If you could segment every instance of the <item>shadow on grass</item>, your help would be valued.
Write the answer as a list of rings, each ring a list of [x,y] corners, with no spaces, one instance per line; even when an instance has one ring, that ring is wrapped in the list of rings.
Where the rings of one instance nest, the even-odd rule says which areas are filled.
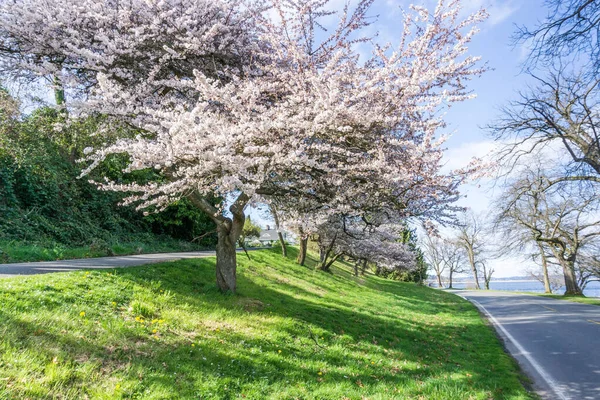
[[[348,302],[326,295],[321,297],[293,283],[266,284],[263,278],[249,272],[260,268],[247,261],[238,278],[239,295],[219,294],[214,284],[214,260],[189,260],[173,264],[162,264],[149,267],[114,270],[115,278],[129,286],[155,287],[173,294],[172,302],[185,305],[191,310],[212,310],[213,314],[261,320],[265,335],[249,333],[235,327],[226,327],[221,331],[203,329],[196,332],[172,326],[167,334],[169,340],[154,340],[146,331],[127,326],[116,336],[109,336],[99,342],[100,329],[91,329],[91,337],[78,337],[73,332],[51,330],[46,322],[24,319],[0,310],[4,334],[2,340],[4,348],[33,352],[48,364],[59,354],[71,361],[96,364],[94,371],[109,378],[114,373],[129,382],[122,387],[124,397],[159,391],[176,394],[181,398],[205,397],[223,399],[237,398],[241,394],[263,398],[283,390],[292,397],[312,398],[311,391],[324,390],[323,398],[340,398],[338,393],[328,397],[327,390],[340,387],[371,395],[384,388],[410,387],[409,396],[440,392],[439,398],[457,398],[447,392],[449,383],[465,389],[470,387],[487,393],[482,397],[498,399],[517,397],[518,393],[494,374],[495,363],[503,356],[499,345],[488,346],[487,340],[495,340],[489,329],[482,324],[448,325],[411,318],[410,313],[394,315],[385,304],[378,305],[370,312],[356,304],[360,294],[349,293],[359,285],[337,275],[322,274],[306,275],[299,266],[285,271],[306,286],[318,286],[328,291],[341,290],[347,292]],[[424,302],[402,292],[399,285],[379,281],[371,285],[385,292],[373,299],[383,301],[399,301],[417,313],[432,315],[437,313],[476,312],[435,292]],[[86,375],[75,365],[68,378],[48,383],[48,396],[68,385],[79,388],[81,393],[88,393]],[[261,261],[276,262],[274,251],[261,256]],[[284,318],[276,324],[268,319],[274,316]],[[273,335],[265,334],[273,328],[277,330]]]

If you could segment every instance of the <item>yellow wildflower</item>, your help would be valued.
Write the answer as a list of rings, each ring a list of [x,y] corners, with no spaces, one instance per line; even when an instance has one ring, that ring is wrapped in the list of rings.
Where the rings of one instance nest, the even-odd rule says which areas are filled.
[[[86,315],[85,311],[81,311],[80,314],[81,317],[84,317]]]

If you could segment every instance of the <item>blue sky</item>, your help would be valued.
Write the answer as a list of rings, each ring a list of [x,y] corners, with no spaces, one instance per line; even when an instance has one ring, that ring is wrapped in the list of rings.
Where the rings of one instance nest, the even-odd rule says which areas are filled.
[[[447,144],[448,150],[446,156],[447,167],[454,169],[466,165],[473,156],[484,156],[493,146],[493,141],[488,135],[484,127],[500,115],[499,108],[517,97],[518,91],[526,88],[528,81],[527,76],[522,73],[522,65],[528,52],[526,46],[513,46],[511,37],[519,26],[533,27],[549,13],[541,0],[520,1],[516,0],[464,0],[462,4],[465,15],[484,7],[490,17],[480,25],[480,31],[471,44],[469,54],[481,56],[482,62],[486,62],[490,70],[481,77],[472,81],[469,87],[478,95],[475,99],[453,105],[447,112],[445,119],[448,124],[446,132],[453,133]],[[433,0],[376,0],[371,10],[371,15],[378,15],[378,20],[373,26],[378,31],[380,40],[394,42],[400,35],[402,27],[402,7],[406,10],[411,3],[432,9],[437,2]],[[460,205],[471,208],[477,213],[488,214],[490,205],[490,201],[495,194],[491,184],[485,181],[463,186],[462,193],[466,196],[460,200]],[[516,257],[494,261],[495,276],[501,277],[522,275],[525,264]],[[346,0],[332,0],[331,6],[341,8]],[[252,211],[254,220],[265,221]]]
[[[473,81],[470,86],[477,95],[475,99],[455,105],[447,111],[448,132],[452,132],[452,136],[447,143],[448,149],[446,156],[448,166],[454,168],[465,164],[472,156],[483,156],[495,145],[485,129],[486,125],[493,122],[500,114],[499,108],[516,98],[519,90],[525,89],[530,81],[522,71],[528,50],[526,45],[514,46],[511,37],[520,25],[532,27],[546,16],[548,11],[541,0],[516,1],[510,0],[476,0],[463,2],[466,11],[484,7],[490,15],[487,21],[480,26],[480,32],[474,39],[470,47],[470,54],[481,56],[491,69],[481,77]],[[460,200],[460,205],[468,207],[481,214],[489,214],[490,202],[493,197],[498,195],[498,189],[494,190],[490,180],[464,186],[462,192],[466,197]],[[521,275],[529,263],[521,259],[516,254],[493,262],[496,277],[503,277]],[[385,4],[377,4],[378,9],[394,4],[400,4],[399,0],[390,0]],[[389,14],[380,21],[389,20],[385,25],[393,23]]]

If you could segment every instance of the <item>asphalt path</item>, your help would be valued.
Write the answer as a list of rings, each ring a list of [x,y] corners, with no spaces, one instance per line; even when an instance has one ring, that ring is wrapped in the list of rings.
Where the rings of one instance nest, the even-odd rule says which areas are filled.
[[[21,275],[28,275],[72,271],[86,269],[109,269],[134,266],[181,259],[210,257],[215,255],[215,251],[199,251],[197,252],[165,253],[136,255],[80,259],[72,260],[20,263],[0,264],[0,277],[7,277]]]
[[[510,352],[533,381],[534,387],[543,399],[562,399],[567,400],[600,399],[600,307],[531,295],[514,294],[495,291],[453,291],[476,305],[491,321]]]

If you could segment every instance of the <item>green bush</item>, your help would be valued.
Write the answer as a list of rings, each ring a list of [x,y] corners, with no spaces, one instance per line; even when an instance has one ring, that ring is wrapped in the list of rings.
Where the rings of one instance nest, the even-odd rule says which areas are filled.
[[[154,171],[143,171],[132,174],[121,173],[129,160],[121,154],[107,160],[89,177],[78,179],[82,166],[75,161],[82,157],[83,148],[112,138],[92,136],[100,118],[91,118],[71,123],[60,130],[56,128],[61,116],[52,108],[42,108],[21,119],[0,114],[0,214],[0,244],[5,247],[11,242],[25,246],[34,244],[45,250],[39,253],[43,258],[66,258],[65,249],[79,247],[88,247],[90,254],[111,255],[114,245],[135,242],[143,249],[142,244],[156,245],[159,237],[170,244],[167,248],[173,248],[173,241],[191,242],[195,238],[204,235],[202,239],[194,243],[194,248],[212,247],[216,241],[215,234],[203,235],[214,230],[213,222],[204,214],[184,200],[170,206],[162,213],[145,216],[131,206],[125,207],[117,205],[123,198],[123,194],[98,190],[87,180],[106,176],[118,182],[161,180]],[[115,137],[128,133],[115,131]]]

